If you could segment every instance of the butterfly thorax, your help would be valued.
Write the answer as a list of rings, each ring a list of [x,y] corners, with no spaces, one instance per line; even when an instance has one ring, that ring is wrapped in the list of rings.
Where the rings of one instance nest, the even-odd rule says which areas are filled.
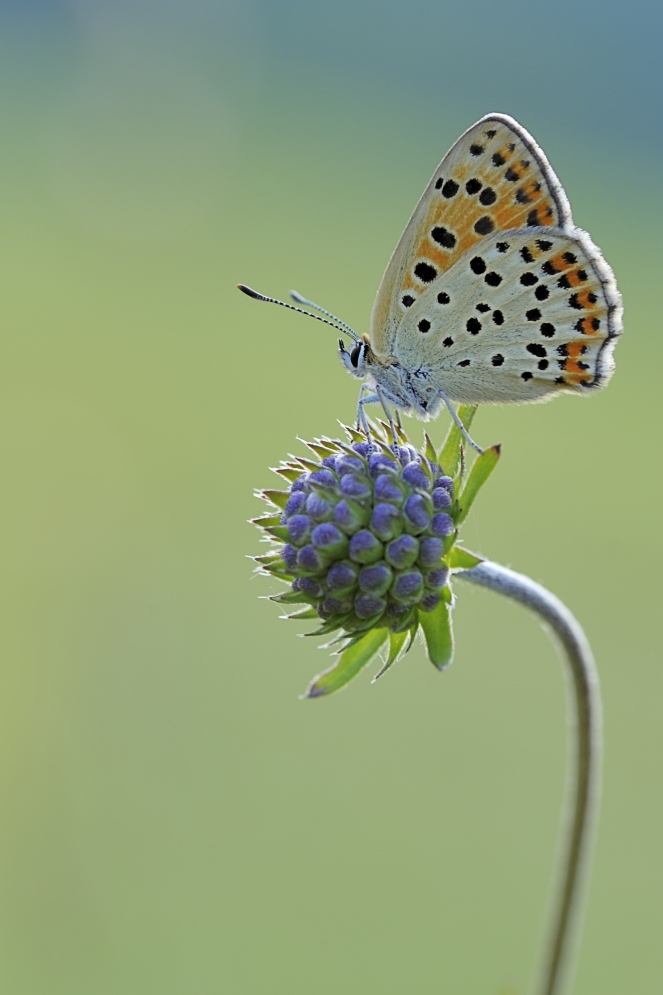
[[[366,334],[349,353],[339,340],[340,355],[344,365],[350,374],[359,379],[366,380],[373,386],[380,391],[386,400],[402,411],[413,414],[422,420],[426,420],[437,415],[441,405],[440,393],[427,372],[424,368],[407,369],[393,357],[380,357],[373,349],[369,338]]]

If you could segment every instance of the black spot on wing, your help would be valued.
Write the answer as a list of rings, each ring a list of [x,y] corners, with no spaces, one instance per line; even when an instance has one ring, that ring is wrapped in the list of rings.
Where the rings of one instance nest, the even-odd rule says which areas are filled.
[[[418,262],[414,268],[414,274],[422,283],[431,283],[437,278],[437,271],[434,266],[424,261]]]
[[[478,234],[484,236],[490,234],[494,228],[494,223],[488,215],[486,215],[478,219],[474,226],[474,231]]]
[[[480,321],[477,318],[473,317],[466,322],[466,328],[469,333],[473,335],[478,334],[482,326]]]
[[[442,188],[442,193],[445,198],[450,199],[454,197],[457,193],[459,189],[459,184],[449,178]]]
[[[470,262],[470,267],[474,274],[480,275],[484,273],[487,267],[485,261],[480,256],[475,256]]]
[[[445,305],[450,302],[450,297],[447,292],[442,292],[437,295],[437,300],[439,304]]]
[[[476,178],[471,178],[465,185],[466,192],[470,195],[476,194],[482,187],[482,182]]]
[[[435,226],[431,232],[431,238],[438,244],[448,249],[453,249],[456,244],[456,236],[445,228],[440,226]]]

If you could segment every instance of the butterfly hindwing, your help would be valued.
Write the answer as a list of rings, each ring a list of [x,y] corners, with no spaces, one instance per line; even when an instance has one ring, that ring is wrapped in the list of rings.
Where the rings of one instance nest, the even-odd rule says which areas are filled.
[[[557,393],[601,386],[612,373],[612,348],[621,329],[621,303],[612,272],[587,234],[578,229],[526,228],[492,234],[467,251],[420,295],[399,324],[393,346],[393,356],[405,369],[422,370],[457,403],[540,401]]]
[[[461,136],[444,158],[432,178],[413,214],[394,252],[379,288],[371,319],[371,342],[376,355],[391,355],[397,327],[418,299],[439,276],[447,271],[466,253],[492,234],[510,229],[542,226],[566,228],[572,225],[570,208],[562,187],[542,151],[525,129],[507,115],[490,113]]]

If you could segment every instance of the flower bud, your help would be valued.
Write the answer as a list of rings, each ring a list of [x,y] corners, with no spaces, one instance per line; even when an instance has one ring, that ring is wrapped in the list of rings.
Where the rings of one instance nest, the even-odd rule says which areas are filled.
[[[405,534],[393,541],[386,547],[385,556],[386,560],[396,569],[404,569],[413,565],[416,561],[419,554],[419,543],[415,537]]]
[[[353,535],[350,541],[350,558],[356,562],[364,564],[371,564],[382,558],[384,548],[382,542],[366,529],[363,529]]]
[[[329,590],[334,596],[338,597],[354,591],[357,585],[359,571],[356,565],[347,560],[335,563],[329,568],[326,579]]]
[[[305,503],[306,512],[313,521],[318,522],[328,521],[332,519],[334,511],[334,505],[313,491],[307,497]]]
[[[433,502],[433,506],[436,511],[446,511],[451,508],[452,500],[449,490],[443,487],[436,487],[433,491],[432,496]]]
[[[381,540],[385,542],[395,538],[401,534],[403,530],[403,524],[401,514],[397,508],[390,504],[384,503],[380,503],[375,506],[370,524],[371,531]]]
[[[356,499],[365,499],[371,497],[371,489],[358,475],[351,473],[346,473],[341,477],[340,488],[343,495]]]
[[[425,536],[420,541],[420,550],[418,560],[418,565],[424,569],[429,569],[437,565],[441,559],[444,551],[444,544],[441,539],[435,536]]]
[[[310,537],[313,526],[313,522],[308,516],[298,514],[291,517],[287,523],[288,534],[291,541],[294,545],[301,546],[305,544]]]
[[[418,463],[412,462],[403,468],[402,475],[402,479],[406,481],[411,487],[429,491],[433,488],[429,477]]]
[[[406,500],[404,506],[404,512],[405,526],[407,531],[416,535],[426,530],[430,526],[431,520],[428,510],[427,504],[424,498],[421,494],[416,493],[410,495]]]
[[[396,503],[401,506],[404,496],[403,489],[398,484],[393,475],[385,474],[381,474],[376,478],[374,488],[375,500],[382,501]]]
[[[362,591],[376,597],[380,597],[388,592],[393,580],[393,572],[387,564],[382,561],[362,569],[359,575],[359,585]]]
[[[441,512],[434,515],[431,524],[431,530],[435,536],[445,538],[452,534],[454,527],[451,517],[447,513]]]
[[[348,538],[332,523],[328,522],[319,525],[314,529],[311,536],[311,540],[314,547],[330,559],[335,559],[346,554],[348,546]]]
[[[361,593],[355,598],[354,605],[355,612],[360,619],[369,619],[376,615],[381,614],[385,610],[387,603],[385,599],[375,597],[369,594]]]
[[[424,590],[424,582],[421,573],[415,569],[411,569],[397,574],[392,589],[392,594],[395,599],[403,604],[412,605],[421,600]]]
[[[302,547],[299,551],[297,558],[297,563],[299,568],[309,574],[320,574],[325,570],[327,563],[325,559],[314,546],[309,544]]]

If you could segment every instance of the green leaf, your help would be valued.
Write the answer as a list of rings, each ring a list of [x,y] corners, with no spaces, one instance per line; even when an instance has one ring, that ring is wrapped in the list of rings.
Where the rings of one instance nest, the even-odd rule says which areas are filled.
[[[320,462],[316,462],[309,459],[305,457],[297,457],[297,462],[307,471],[311,472],[315,472],[321,468]]]
[[[387,659],[379,671],[374,677],[371,683],[375,683],[397,660],[409,636],[409,630],[398,633],[389,633],[389,651]]]
[[[260,491],[259,496],[263,499],[270,502],[283,510],[290,496],[289,492],[271,489]]]
[[[386,628],[371,629],[364,637],[342,652],[333,666],[320,674],[311,682],[304,696],[312,698],[330,694],[345,686],[373,658],[387,638],[388,632]]]
[[[453,421],[439,456],[438,462],[447,476],[455,477],[460,463],[461,446],[464,440],[462,434]],[[460,405],[458,409],[458,415],[465,428],[469,430],[477,409],[477,405]]]
[[[339,614],[333,616],[325,622],[316,630],[303,634],[307,637],[315,637],[329,634],[343,627],[348,619],[354,616],[352,612],[351,613]]]
[[[341,426],[347,434],[351,441],[351,442],[355,443],[359,442],[366,441],[365,436],[362,432],[358,430],[339,422]]]
[[[451,569],[471,569],[481,563],[484,559],[461,547],[455,546],[451,551],[448,557],[448,564]]]
[[[500,445],[495,445],[486,450],[475,460],[462,493],[459,497],[460,513],[458,520],[458,525],[466,518],[473,503],[479,491],[493,471],[500,457]]]
[[[268,599],[280,604],[300,604],[302,603],[311,604],[311,598],[303,592],[298,592],[288,591],[281,594],[272,596]]]
[[[435,449],[430,438],[427,433],[424,433],[425,440],[425,444],[424,455],[431,463],[436,464],[438,463],[438,457]]]
[[[293,482],[303,475],[305,471],[304,470],[286,466],[276,468],[272,468],[275,472],[287,480]]]
[[[419,621],[424,633],[429,659],[439,670],[443,670],[451,664],[453,657],[453,636],[451,620],[451,609],[442,599],[437,607],[431,612],[419,612]]]
[[[276,525],[274,526],[266,527],[262,526],[266,532],[283,542],[289,542],[289,535],[287,525]]]
[[[250,522],[256,526],[264,528],[268,526],[276,526],[280,524],[282,516],[282,513],[262,516],[256,518],[250,519]]]
[[[284,616],[288,619],[302,620],[315,619],[319,618],[318,611],[312,607],[311,608],[307,608],[286,616]]]

